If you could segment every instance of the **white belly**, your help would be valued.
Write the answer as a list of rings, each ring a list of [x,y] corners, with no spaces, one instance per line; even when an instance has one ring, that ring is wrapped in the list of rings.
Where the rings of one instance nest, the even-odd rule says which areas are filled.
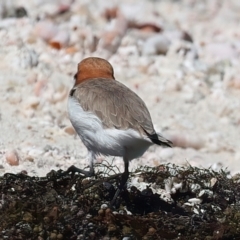
[[[68,104],[68,111],[70,120],[72,124],[82,141],[89,151],[91,151],[96,154],[102,154],[108,156],[117,156],[126,157],[129,161],[133,159],[141,156],[149,147],[152,143],[149,139],[145,139],[136,131],[132,129],[125,130],[121,130],[113,128],[109,129],[103,128],[101,121],[97,116],[90,112],[85,112],[77,101],[73,98],[69,97]]]

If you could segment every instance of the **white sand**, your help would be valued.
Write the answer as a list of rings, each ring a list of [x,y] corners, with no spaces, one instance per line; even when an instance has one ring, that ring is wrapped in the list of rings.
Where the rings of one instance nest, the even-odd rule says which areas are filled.
[[[54,12],[61,5],[59,1],[53,1],[51,6],[45,1],[38,0],[27,4],[23,1],[16,1],[8,6],[10,9],[16,6],[24,6],[28,13],[29,18],[5,18],[0,21],[0,167],[0,175],[9,172],[16,173],[25,169],[30,175],[43,176],[52,169],[66,169],[73,164],[79,167],[87,166],[86,156],[87,151],[77,136],[66,133],[67,130],[71,131],[71,125],[68,119],[66,109],[67,95],[72,85],[72,78],[76,71],[78,62],[88,56],[108,57],[115,70],[115,77],[132,89],[143,98],[149,108],[156,130],[178,143],[178,147],[171,149],[163,149],[159,147],[153,147],[140,159],[132,160],[131,169],[141,165],[155,166],[162,163],[190,164],[205,167],[227,167],[233,174],[240,171],[240,64],[239,5],[237,0],[225,1],[218,5],[218,1],[195,3],[189,0],[181,1],[141,1],[133,0],[131,5],[126,0],[117,5],[124,16],[124,20],[120,19],[120,26],[107,22],[102,13],[107,6],[104,0],[89,4],[82,1],[75,1],[70,7],[71,14],[59,15]],[[150,23],[162,26],[165,31],[161,34],[169,39],[168,51],[166,56],[154,54],[156,45],[145,46],[147,40],[156,33],[136,29],[125,29],[123,21],[131,21],[139,23]],[[36,15],[43,19],[50,15],[58,31],[65,32],[59,39],[63,46],[60,50],[53,49],[43,38],[43,31],[36,30]],[[92,53],[94,37],[104,39],[106,31],[112,31],[121,40],[116,48],[116,53],[112,53],[113,40],[105,39],[110,45],[100,45]],[[20,159],[18,166],[10,166],[6,160],[6,153],[16,149]],[[180,29],[187,31],[194,40],[192,44],[179,38]],[[121,159],[116,159],[114,163],[122,169],[123,164]],[[153,49],[153,54],[149,56],[148,49]],[[121,33],[115,33],[115,31],[122,27]],[[167,44],[157,40],[156,44]],[[49,35],[56,30],[51,29]],[[199,57],[194,59],[196,52]],[[187,49],[187,55],[182,54]],[[146,51],[142,53],[144,46]]]

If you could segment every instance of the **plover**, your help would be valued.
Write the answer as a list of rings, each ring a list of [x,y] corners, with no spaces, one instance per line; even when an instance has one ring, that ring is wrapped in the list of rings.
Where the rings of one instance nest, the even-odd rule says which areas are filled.
[[[120,185],[120,189],[124,186],[127,181],[129,174],[129,162],[133,159],[141,157],[143,154],[151,145],[156,144],[162,146],[171,147],[172,142],[155,132],[150,114],[145,104],[141,98],[131,90],[123,84],[115,80],[113,68],[111,64],[105,59],[94,57],[90,57],[81,61],[78,65],[78,70],[74,77],[75,81],[74,85],[70,92],[68,102],[68,112],[71,123],[82,141],[88,150],[89,154],[89,161],[90,171],[78,169],[79,172],[87,176],[94,176],[94,161],[97,155],[114,156],[123,157],[124,165],[124,171],[122,175],[122,179]]]

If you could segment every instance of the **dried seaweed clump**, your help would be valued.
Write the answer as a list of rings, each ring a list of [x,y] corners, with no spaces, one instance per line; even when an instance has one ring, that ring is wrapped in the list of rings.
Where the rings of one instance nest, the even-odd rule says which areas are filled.
[[[162,165],[154,168],[146,167],[139,168],[131,176],[128,187],[122,192],[115,206],[110,208],[109,202],[114,195],[119,178],[119,174],[112,176],[106,176],[106,173],[98,172],[94,178],[85,178],[79,175],[69,175],[63,176],[62,171],[52,171],[44,178],[32,177],[22,174],[6,174],[0,178],[0,190],[2,194],[0,201],[0,239],[108,239],[145,239],[202,239],[206,240],[225,239],[240,239],[240,230],[239,226],[240,218],[240,190],[238,177],[230,177],[227,171],[216,172],[212,170],[190,167],[179,167],[172,165]]]

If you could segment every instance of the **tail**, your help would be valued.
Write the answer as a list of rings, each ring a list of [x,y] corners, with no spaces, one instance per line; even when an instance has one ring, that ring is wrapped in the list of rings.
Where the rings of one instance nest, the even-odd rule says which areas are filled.
[[[168,147],[172,147],[173,143],[169,140],[165,138],[159,134],[155,133],[154,134],[150,134],[146,131],[144,130],[147,135],[148,138],[154,143],[161,146]]]

